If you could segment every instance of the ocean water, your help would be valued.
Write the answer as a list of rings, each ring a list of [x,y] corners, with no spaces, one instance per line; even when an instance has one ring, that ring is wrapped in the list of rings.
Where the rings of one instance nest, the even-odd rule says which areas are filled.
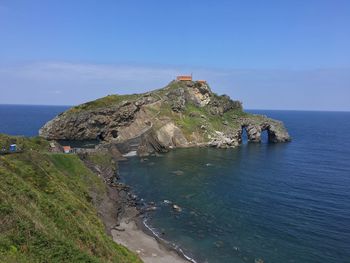
[[[38,131],[45,123],[53,118],[60,113],[68,109],[68,106],[43,106],[21,105],[0,105],[0,133],[15,135],[32,136],[38,136]]]
[[[297,263],[322,262],[350,262],[350,138],[348,134],[350,130],[350,113],[336,112],[260,111],[253,111],[284,121],[293,139],[292,143],[282,144],[269,144],[265,141],[260,144],[245,143],[237,149],[180,149],[164,154],[160,157],[150,157],[145,163],[135,156],[120,164],[120,173],[122,178],[144,202],[154,202],[159,209],[148,214],[146,223],[162,238],[181,248],[189,256],[199,262],[260,262],[293,262]],[[47,121],[68,107],[36,106],[16,106],[0,105],[0,133],[31,136],[37,135],[39,128]],[[182,212],[176,212],[163,200],[168,200],[182,207]]]
[[[292,143],[282,144],[268,144],[266,141],[260,144],[245,143],[238,149],[178,149],[158,157],[150,157],[145,163],[136,157],[120,164],[120,172],[124,181],[133,187],[135,193],[146,202],[154,202],[159,209],[148,214],[147,224],[161,237],[181,247],[187,255],[199,262],[260,262],[290,262],[301,263],[324,262],[331,263],[350,262],[350,138],[348,134],[350,130],[350,113],[334,112],[262,111],[255,111],[284,121],[293,139]],[[168,200],[182,207],[182,212],[176,212],[163,200]]]

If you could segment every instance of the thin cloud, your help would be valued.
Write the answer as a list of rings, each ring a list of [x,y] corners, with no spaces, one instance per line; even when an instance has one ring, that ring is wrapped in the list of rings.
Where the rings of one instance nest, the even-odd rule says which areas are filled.
[[[108,65],[88,64],[66,63],[48,62],[50,63],[38,63],[12,67],[10,68],[0,69],[0,72],[25,78],[34,79],[53,79],[62,78],[66,79],[77,78],[84,80],[98,79],[119,81],[117,80],[130,80],[132,81],[136,79],[160,79],[172,77],[179,73],[180,71],[175,69],[169,68],[133,66],[120,66]]]
[[[43,62],[18,65],[0,65],[0,103],[9,103],[73,105],[91,100],[110,94],[120,94],[144,92],[164,86],[180,74],[193,73],[195,79],[207,79],[214,91],[220,94],[227,94],[234,98],[242,101],[247,108],[300,109],[350,110],[350,104],[345,94],[349,95],[350,89],[350,69],[283,70],[277,69],[266,70],[254,69],[238,69],[228,70],[185,67],[166,67],[131,65],[115,65],[61,62]]]

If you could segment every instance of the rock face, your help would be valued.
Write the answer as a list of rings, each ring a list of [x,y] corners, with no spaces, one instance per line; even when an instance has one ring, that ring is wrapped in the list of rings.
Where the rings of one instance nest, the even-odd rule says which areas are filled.
[[[283,125],[283,123],[275,120],[270,119],[262,120],[262,122],[260,123],[250,123],[249,119],[247,122],[242,125],[246,130],[247,131],[248,139],[250,142],[261,142],[261,136],[262,132],[266,130],[268,134],[268,138],[270,142],[275,142],[273,143],[282,142],[286,142],[290,141],[290,137]]]
[[[166,147],[184,147],[188,145],[188,141],[187,140],[183,134],[180,128],[177,127],[174,123],[170,122],[163,126],[156,132],[158,140],[160,141],[160,143]]]
[[[186,107],[186,103],[192,103],[199,107],[203,107],[209,104],[210,100],[211,102],[212,93],[210,89],[207,85],[196,82],[187,81],[183,83],[185,83],[185,87],[180,86],[180,87],[176,89],[172,89],[166,93],[166,99],[170,104],[173,111],[178,112],[184,111]]]
[[[238,101],[232,101],[229,96],[225,95],[221,95],[223,96],[213,98],[210,102],[210,110],[211,114],[215,115],[219,115],[221,116],[226,112],[231,110],[232,109],[240,108],[242,107],[240,102]]]
[[[112,140],[118,137],[118,132],[121,127],[127,126],[134,121],[136,112],[139,112],[143,105],[151,103],[155,100],[153,97],[146,95],[132,103],[128,101],[124,101],[118,105],[114,105],[109,107],[99,108],[92,110],[83,111],[76,113],[65,112],[47,123],[39,131],[40,136],[51,139],[72,140],[89,140],[94,139],[107,140]]]
[[[165,151],[170,148],[181,147],[209,146],[222,148],[238,146],[242,140],[242,132],[245,128],[250,142],[261,142],[261,132],[267,130],[269,142],[285,142],[290,141],[290,137],[282,122],[268,118],[264,116],[245,113],[242,109],[242,104],[238,101],[234,101],[225,95],[219,96],[213,93],[207,84],[189,81],[172,81],[165,88],[142,94],[126,95],[111,95],[101,99],[83,104],[72,108],[45,124],[39,131],[40,136],[50,139],[59,140],[98,140],[103,144],[115,144],[122,153],[130,151],[137,151],[139,155],[146,155],[153,151],[160,152]]]

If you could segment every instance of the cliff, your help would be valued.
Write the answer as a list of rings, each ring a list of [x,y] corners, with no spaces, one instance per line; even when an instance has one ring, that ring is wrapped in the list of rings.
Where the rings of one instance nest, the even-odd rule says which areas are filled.
[[[63,113],[47,123],[40,131],[40,136],[48,139],[63,140],[85,140],[98,139],[102,142],[116,144],[122,152],[137,150],[141,156],[153,151],[160,151],[176,147],[212,146],[217,147],[237,147],[242,141],[242,130],[246,129],[249,141],[254,142],[260,142],[262,131],[267,130],[269,142],[285,142],[290,141],[290,137],[282,122],[259,115],[255,115],[244,112],[240,102],[232,100],[226,95],[218,95],[212,92],[208,84],[194,81],[172,81],[164,88],[141,94],[125,95],[112,95],[74,107]]]
[[[15,142],[21,150],[19,153],[0,154],[0,262],[96,262],[141,262],[138,256],[122,246],[115,243],[110,236],[111,228],[117,218],[117,208],[122,207],[121,198],[111,198],[112,191],[104,181],[114,176],[113,171],[116,166],[108,152],[101,152],[84,157],[84,162],[76,155],[70,155],[50,152],[49,142],[41,138],[34,138],[12,137],[0,134],[0,145],[7,146]],[[89,167],[98,169],[98,176]]]

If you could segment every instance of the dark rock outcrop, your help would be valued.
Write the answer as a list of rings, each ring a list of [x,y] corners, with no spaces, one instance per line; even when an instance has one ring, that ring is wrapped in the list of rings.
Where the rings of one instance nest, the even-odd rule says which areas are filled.
[[[148,153],[159,152],[165,152],[167,151],[167,147],[159,141],[156,135],[153,130],[149,132],[142,135],[141,137],[141,141],[138,147],[137,152],[139,156],[147,156],[150,154]]]
[[[210,112],[214,115],[218,115],[222,116],[224,113],[233,109],[238,110],[242,110],[242,105],[239,101],[235,101],[231,100],[229,96],[225,95],[223,95],[215,98],[210,101],[210,107],[211,105]]]
[[[176,112],[180,112],[184,110],[185,108],[186,99],[185,98],[185,92],[183,88],[179,88],[179,89],[172,90],[167,93],[166,95],[167,99],[170,103],[171,109]]]
[[[93,110],[81,111],[77,113],[71,112],[68,111],[59,115],[55,118],[44,125],[39,132],[40,136],[50,139],[63,140],[90,140],[99,139],[105,141],[111,141],[117,138],[120,128],[127,126],[134,121],[136,113],[145,105],[155,102],[157,99],[147,95],[146,95],[132,102],[128,101],[123,101],[118,105],[114,105]]]

